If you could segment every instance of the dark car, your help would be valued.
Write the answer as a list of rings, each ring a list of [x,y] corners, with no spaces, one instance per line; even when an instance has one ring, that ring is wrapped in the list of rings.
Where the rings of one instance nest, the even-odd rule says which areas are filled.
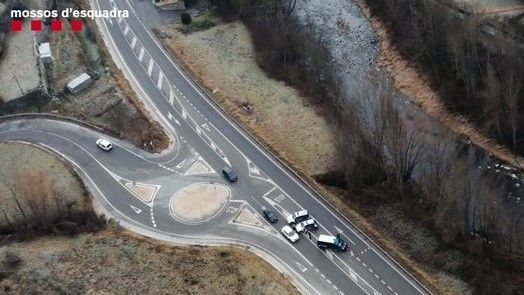
[[[229,180],[231,182],[235,182],[239,179],[238,178],[236,174],[231,167],[224,167],[222,171],[225,178]]]
[[[274,212],[266,209],[267,210],[263,210],[263,214],[266,219],[271,223],[275,223],[278,222],[278,218]]]

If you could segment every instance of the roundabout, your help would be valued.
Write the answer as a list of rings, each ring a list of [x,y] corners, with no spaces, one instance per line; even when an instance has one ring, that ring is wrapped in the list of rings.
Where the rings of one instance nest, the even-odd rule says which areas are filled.
[[[176,219],[184,223],[193,224],[201,223],[213,218],[220,213],[227,203],[231,195],[229,188],[223,185],[215,183],[195,183],[181,189],[172,196],[169,202],[169,209],[172,216]]]

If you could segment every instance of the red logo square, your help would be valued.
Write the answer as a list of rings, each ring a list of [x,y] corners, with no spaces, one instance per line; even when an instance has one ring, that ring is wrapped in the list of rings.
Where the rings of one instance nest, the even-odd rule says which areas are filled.
[[[31,26],[30,24],[31,30],[32,31],[41,31],[42,29],[42,21],[40,20],[31,20]]]
[[[50,25],[51,31],[61,31],[62,29],[62,24],[61,20],[58,20],[54,19],[50,21]]]
[[[71,20],[70,22],[72,32],[73,31],[81,31],[82,29],[82,21],[78,19],[74,19],[76,20]]]
[[[11,20],[10,25],[10,30],[15,32],[23,30],[22,29],[22,21],[20,20]]]

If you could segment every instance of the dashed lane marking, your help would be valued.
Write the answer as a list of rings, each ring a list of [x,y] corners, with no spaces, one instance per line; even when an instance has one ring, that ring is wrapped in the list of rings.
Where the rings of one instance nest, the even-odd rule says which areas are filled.
[[[147,69],[148,76],[150,76],[151,78],[153,67],[153,60],[152,57],[149,61],[148,70]]]
[[[131,49],[134,49],[136,45],[137,41],[136,35],[135,37],[134,35],[131,43]]]
[[[157,84],[157,88],[161,90],[162,88],[163,81],[164,75],[162,71],[161,72],[160,70]]]
[[[145,52],[145,51],[144,47],[141,47],[139,55],[139,61],[142,62]]]

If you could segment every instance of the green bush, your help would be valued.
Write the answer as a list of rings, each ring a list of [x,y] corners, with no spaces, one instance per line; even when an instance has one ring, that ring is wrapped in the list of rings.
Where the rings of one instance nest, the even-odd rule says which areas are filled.
[[[195,21],[193,24],[196,29],[201,30],[206,30],[216,25],[215,24],[213,21],[212,21],[208,19],[206,19],[199,21]]]

